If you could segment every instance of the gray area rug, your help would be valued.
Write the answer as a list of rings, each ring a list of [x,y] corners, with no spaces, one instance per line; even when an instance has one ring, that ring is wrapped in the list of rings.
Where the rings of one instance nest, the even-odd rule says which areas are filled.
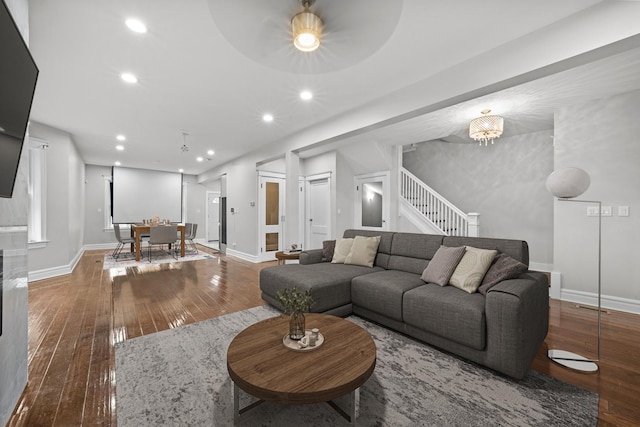
[[[366,426],[596,426],[598,412],[598,395],[532,371],[522,381],[515,381],[484,368],[441,352],[429,346],[352,315],[350,320],[369,331],[376,342],[378,359],[374,373],[360,391],[358,425]],[[125,341],[116,345],[116,367],[117,421],[119,426],[233,426],[233,385],[226,370],[226,350],[232,338],[244,328],[260,320],[280,314],[270,307],[257,307],[252,309]],[[326,404],[304,405],[281,405],[267,402],[242,415],[241,426],[331,426],[348,425],[347,421]],[[253,402],[253,398],[241,392],[241,407]]]

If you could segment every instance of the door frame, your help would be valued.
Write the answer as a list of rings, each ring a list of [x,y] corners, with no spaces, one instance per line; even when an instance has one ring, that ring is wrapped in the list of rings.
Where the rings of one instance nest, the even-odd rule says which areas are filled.
[[[326,172],[324,173],[310,175],[305,177],[305,188],[304,195],[305,193],[304,214],[304,238],[307,245],[311,244],[311,230],[309,222],[310,204],[311,204],[309,187],[312,181],[323,180],[326,178],[329,192],[329,212],[327,220],[328,221],[327,225],[329,232],[328,238],[331,239],[332,222],[331,211],[331,172]],[[317,249],[308,247],[307,249]]]
[[[377,172],[369,173],[354,176],[354,228],[369,230],[388,231],[390,224],[390,171],[381,171]],[[362,225],[362,189],[364,184],[369,182],[381,182],[383,187],[382,194],[382,227],[366,227]]]
[[[264,223],[263,209],[265,209],[266,202],[265,197],[266,186],[261,185],[268,179],[276,179],[281,180],[281,187],[279,191],[279,211],[280,215],[279,228],[278,250],[283,250],[284,234],[285,229],[284,224],[286,219],[285,215],[286,175],[281,173],[274,172],[258,171],[258,180],[257,187],[259,199],[258,206],[258,228],[259,232],[258,245],[258,261],[262,262],[274,260],[276,251],[267,252],[265,237],[267,227]]]
[[[218,206],[218,211],[220,214],[220,207],[221,191],[207,190],[205,194],[205,207],[206,205],[205,212],[205,235],[204,239],[206,244],[209,245],[209,218],[210,210],[209,195],[214,195],[214,197],[218,197],[219,201]],[[221,219],[219,214],[218,223],[218,251],[220,248],[220,236],[221,232],[220,227]]]

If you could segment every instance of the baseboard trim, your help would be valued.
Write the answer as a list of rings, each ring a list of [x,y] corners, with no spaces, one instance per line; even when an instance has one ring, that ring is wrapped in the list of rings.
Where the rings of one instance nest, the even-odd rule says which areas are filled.
[[[640,314],[640,301],[631,299],[605,295],[601,295],[601,307],[635,314]],[[565,289],[560,289],[560,299],[564,301],[568,301],[591,306],[596,308],[598,304],[598,297],[596,293],[587,292]]]
[[[257,256],[248,254],[232,249],[227,248],[226,251],[226,255],[234,256],[235,257],[254,263],[258,263],[260,262]]]
[[[28,280],[29,282],[41,280],[55,277],[64,275],[71,274],[84,253],[85,249],[83,246],[78,252],[70,262],[69,264],[63,266],[59,266],[28,272]]]

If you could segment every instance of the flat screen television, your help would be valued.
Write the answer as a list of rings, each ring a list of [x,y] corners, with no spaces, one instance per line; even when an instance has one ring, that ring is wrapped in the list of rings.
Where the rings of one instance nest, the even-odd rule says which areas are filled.
[[[39,71],[4,1],[0,0],[0,167],[0,197],[8,198],[12,197],[15,181],[32,104],[37,79]]]

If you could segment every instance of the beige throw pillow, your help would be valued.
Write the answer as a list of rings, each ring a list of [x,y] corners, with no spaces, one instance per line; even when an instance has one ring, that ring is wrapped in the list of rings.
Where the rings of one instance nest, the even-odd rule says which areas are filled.
[[[344,264],[348,264],[359,265],[369,267],[373,267],[378,247],[382,236],[363,237],[365,236],[355,236],[349,255],[345,259]]]
[[[344,263],[351,250],[353,244],[354,238],[337,238],[333,256],[331,263]]]
[[[487,250],[466,246],[466,251],[455,270],[448,283],[469,293],[476,292],[489,268],[494,258],[497,254],[497,250]]]

